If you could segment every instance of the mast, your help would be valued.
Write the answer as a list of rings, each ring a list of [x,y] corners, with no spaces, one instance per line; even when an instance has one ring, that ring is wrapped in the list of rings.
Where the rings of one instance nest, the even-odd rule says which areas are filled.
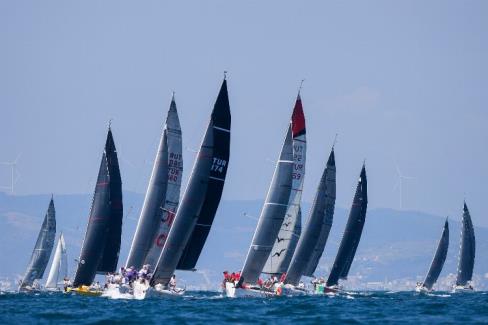
[[[119,256],[123,206],[122,205],[122,195],[121,180],[116,150],[110,126],[109,127],[104,152],[103,152],[93,199],[88,223],[73,284],[76,287],[82,285],[91,285],[97,272],[113,272],[115,271]]]
[[[463,208],[462,225],[461,238],[460,245],[460,249],[456,282],[456,286],[464,286],[468,284],[468,282],[472,280],[472,276],[473,272],[475,255],[475,238],[474,229],[469,211],[465,201]]]
[[[173,96],[167,117],[164,132],[166,139],[168,161],[167,166],[167,185],[165,199],[161,206],[158,214],[159,224],[159,228],[156,232],[145,260],[144,264],[148,264],[153,268],[155,267],[174,219],[178,207],[180,194],[183,171],[182,140],[182,134],[174,96]]]
[[[160,283],[166,286],[177,267],[186,269],[195,265],[201,252],[219,204],[225,181],[229,159],[231,118],[229,105],[226,79],[224,79],[212,112],[211,118],[195,161],[189,181],[172,225],[160,256],[151,281],[152,285]]]
[[[306,225],[305,230],[299,240],[298,245],[291,260],[291,263],[287,271],[286,282],[293,285],[298,285],[302,275],[310,276],[314,273],[319,260],[325,247],[332,224],[336,194],[336,173],[334,149],[332,149],[318,186],[308,221]]]
[[[67,277],[67,260],[65,243],[64,238],[62,232],[58,240],[55,252],[49,274],[45,286],[47,288],[57,288],[60,283],[62,284],[65,277]]]
[[[54,206],[53,198],[51,198],[47,212],[45,216],[33,251],[27,268],[20,285],[20,289],[33,285],[34,281],[38,279],[42,279],[44,273],[50,258],[50,257],[54,244],[56,229],[55,207]]]
[[[298,93],[291,120],[293,157],[292,187],[285,217],[270,254],[263,270],[263,273],[278,275],[286,272],[300,237],[301,231],[301,210],[300,206],[304,180],[306,157],[306,132],[305,121],[300,93]]]
[[[442,234],[437,247],[436,252],[433,259],[430,267],[425,279],[422,286],[428,289],[431,290],[433,286],[437,280],[442,270],[447,255],[449,243],[449,229],[447,217],[446,219]]]
[[[256,283],[271,252],[274,243],[282,225],[288,206],[291,190],[293,167],[293,155],[291,131],[291,123],[288,127],[286,135],[270,186],[248,253],[242,271],[241,278],[248,283]]]
[[[363,164],[356,191],[344,233],[332,268],[328,279],[326,285],[330,287],[338,284],[339,279],[347,279],[348,274],[358,246],[362,233],[366,217],[367,203],[367,180],[366,176],[365,165]]]

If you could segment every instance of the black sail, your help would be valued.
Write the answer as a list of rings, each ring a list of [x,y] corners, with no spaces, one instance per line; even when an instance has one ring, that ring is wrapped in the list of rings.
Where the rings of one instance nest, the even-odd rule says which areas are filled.
[[[365,165],[363,165],[349,216],[336,258],[327,281],[327,286],[333,286],[338,284],[339,279],[347,279],[348,274],[358,246],[360,241],[365,221],[367,208],[367,180],[366,176]]]
[[[195,266],[208,234],[219,204],[225,180],[229,159],[231,119],[226,80],[224,79],[199,151],[186,189],[160,256],[151,281],[153,285],[159,283],[166,285],[177,267],[181,269],[191,269]]]
[[[122,216],[122,198],[121,181],[116,152],[111,130],[109,128],[104,152],[103,153],[91,208],[90,215],[80,255],[78,262],[78,266],[73,284],[76,287],[82,285],[90,285],[93,281],[97,272],[114,272],[117,264],[120,246],[120,240]]]
[[[475,238],[474,229],[468,208],[465,202],[464,204],[463,210],[462,225],[461,240],[459,258],[457,274],[456,285],[459,286],[463,286],[467,285],[469,281],[471,281],[473,272],[475,255]]]
[[[313,274],[324,249],[332,224],[335,203],[336,185],[336,173],[334,151],[332,150],[321,178],[311,210],[310,216],[304,231],[299,240],[286,275],[286,283],[294,285],[298,284],[302,275],[309,276]]]
[[[213,125],[213,134],[212,161],[207,183],[207,189],[205,193],[203,204],[197,216],[197,222],[182,254],[176,269],[185,270],[190,270],[194,269],[210,231],[215,215],[221,199],[226,176],[230,152],[230,137],[231,119],[226,80],[225,79],[217,98],[211,118]]]
[[[33,285],[34,281],[42,278],[50,258],[51,253],[54,245],[56,229],[55,209],[53,199],[51,198],[47,212],[45,216],[33,251],[26,271],[20,285],[20,289]]]
[[[447,254],[449,245],[449,231],[448,220],[446,219],[443,230],[441,238],[438,244],[436,252],[428,272],[426,277],[423,283],[423,287],[428,288],[430,291],[437,280],[441,272],[446,259]]]

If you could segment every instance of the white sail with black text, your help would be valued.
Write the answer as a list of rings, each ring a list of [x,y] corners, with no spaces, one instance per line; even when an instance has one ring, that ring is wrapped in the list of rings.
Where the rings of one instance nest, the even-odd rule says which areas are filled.
[[[293,111],[291,120],[293,159],[292,186],[289,199],[288,206],[285,217],[270,254],[263,269],[263,273],[277,275],[286,272],[300,237],[301,231],[301,199],[302,195],[305,171],[306,155],[306,131],[304,114],[300,94],[298,94]]]
[[[173,96],[161,137],[152,172],[143,205],[126,264],[128,268],[132,266],[139,270],[144,264],[148,264],[154,267],[158,259],[172,223],[178,204],[181,184],[182,168],[182,149],[181,130],[175,103],[174,96]]]

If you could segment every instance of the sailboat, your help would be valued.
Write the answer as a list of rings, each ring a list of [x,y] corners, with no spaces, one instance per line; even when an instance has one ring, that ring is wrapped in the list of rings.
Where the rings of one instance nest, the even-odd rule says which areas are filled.
[[[319,260],[322,254],[329,235],[332,224],[336,197],[336,172],[334,148],[332,148],[321,178],[313,203],[308,221],[297,246],[286,274],[285,285],[286,289],[296,289],[303,275],[309,276],[313,276]]]
[[[48,277],[45,286],[46,290],[52,291],[56,291],[61,290],[64,286],[64,281],[68,276],[67,255],[66,250],[66,246],[62,232],[58,240],[55,252]]]
[[[148,264],[154,269],[165,241],[170,229],[178,206],[180,193],[182,172],[183,168],[182,153],[182,137],[180,124],[176,107],[175,99],[173,95],[160,141],[149,184],[147,190],[143,206],[126,264],[127,267],[135,267],[138,271],[144,264]]]
[[[51,198],[47,212],[45,216],[33,251],[26,271],[19,285],[19,291],[26,292],[36,290],[40,290],[40,284],[36,281],[42,279],[50,257],[54,244],[56,229],[55,207],[54,206],[53,198]]]
[[[465,201],[464,203],[463,210],[462,223],[461,238],[460,249],[457,273],[456,283],[453,290],[459,292],[468,291],[473,291],[472,279],[475,255],[475,238],[474,229],[469,211]]]
[[[285,217],[270,254],[267,260],[262,273],[278,276],[286,272],[300,237],[301,231],[301,209],[300,205],[303,189],[305,171],[306,155],[306,134],[305,121],[300,93],[298,93],[292,115],[292,137],[293,159],[292,186],[289,199],[288,206]]]
[[[106,274],[108,271],[112,273],[116,271],[120,249],[123,211],[122,194],[122,185],[116,149],[110,125],[109,127],[104,150],[102,157],[92,203],[89,219],[83,243],[73,284],[73,291],[83,294],[101,294],[98,289],[93,292],[89,287],[95,279],[96,274]]]
[[[228,281],[225,282],[225,293],[227,297],[256,296],[277,295],[272,289],[268,290],[261,290],[261,286],[257,285],[260,275],[271,252],[284,220],[288,206],[293,181],[292,177],[294,162],[293,157],[292,134],[292,126],[290,121],[287,131],[275,169],[273,176],[250,247],[247,254],[238,284]]]
[[[134,285],[134,297],[141,300],[148,295],[180,295],[185,291],[168,285],[176,269],[191,270],[195,267],[212,225],[222,194],[227,172],[230,150],[230,138],[231,118],[226,77],[223,82],[213,109],[210,120],[197,155],[188,184],[159,258],[151,280],[149,284],[137,281]]]
[[[432,291],[433,286],[437,280],[441,272],[446,259],[447,254],[449,245],[449,229],[448,220],[446,219],[440,241],[439,241],[436,252],[433,259],[430,267],[425,279],[422,283],[418,283],[416,287],[416,292],[428,292]]]
[[[368,199],[367,194],[367,182],[365,164],[363,164],[357,186],[351,209],[343,236],[332,268],[328,278],[325,284],[321,283],[317,283],[315,286],[315,293],[334,292],[339,291],[339,279],[346,280],[361,238],[366,217]]]

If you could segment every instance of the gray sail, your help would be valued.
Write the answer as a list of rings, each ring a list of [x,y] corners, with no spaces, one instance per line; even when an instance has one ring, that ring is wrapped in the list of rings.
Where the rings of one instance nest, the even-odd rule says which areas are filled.
[[[53,199],[51,198],[47,212],[45,216],[33,251],[26,271],[20,284],[20,289],[33,286],[35,280],[42,279],[49,260],[54,245],[56,229],[55,209]]]
[[[178,202],[179,196],[179,187],[175,188],[174,183],[170,186],[169,190],[177,190],[177,196],[175,201],[174,194],[171,201],[171,210],[165,211],[168,191],[169,175],[169,141],[173,146],[174,151],[174,136],[178,137],[179,147],[179,155],[181,159],[181,131],[177,114],[175,101],[173,96],[161,138],[148,187],[136,230],[126,264],[128,266],[133,266],[139,270],[145,263],[155,266],[171,224]],[[171,133],[169,133],[168,126],[169,121],[174,122],[176,129],[171,126]],[[175,180],[181,184],[181,172]],[[149,257],[149,252],[153,247],[153,251]],[[166,221],[166,224],[162,223],[163,217]],[[163,233],[159,233],[162,227]],[[176,154],[173,150],[172,155]]]
[[[263,207],[261,213],[241,274],[241,278],[248,283],[256,283],[270,254],[275,241],[282,225],[288,206],[291,189],[293,166],[294,165],[291,132],[291,124],[288,128],[284,143],[282,147],[279,159],[276,165],[274,173],[268,193]]]
[[[461,240],[457,274],[456,285],[459,286],[464,286],[468,284],[468,282],[472,280],[472,276],[473,272],[475,255],[475,238],[474,229],[468,208],[465,202],[464,203],[462,221]]]
[[[343,236],[332,268],[327,281],[326,285],[330,287],[338,284],[339,279],[347,279],[348,274],[358,246],[360,241],[365,221],[368,201],[367,196],[367,180],[366,176],[365,165],[363,165],[355,194],[349,216]]]
[[[300,206],[304,180],[306,157],[306,131],[304,114],[300,94],[298,94],[293,111],[291,121],[293,156],[293,161],[292,186],[286,215],[264,268],[263,273],[278,275],[286,272],[301,234],[301,210]]]
[[[441,238],[438,244],[436,252],[428,272],[426,277],[422,285],[430,291],[437,280],[442,270],[447,255],[449,243],[449,231],[448,220],[446,219],[443,230]]]
[[[159,226],[151,242],[150,248],[146,256],[144,264],[148,264],[153,268],[155,267],[171,227],[173,223],[178,206],[180,194],[183,171],[182,140],[182,134],[174,96],[173,97],[168,113],[164,130],[164,135],[166,139],[165,145],[167,146],[167,183],[164,203],[160,208],[158,216],[159,222]]]
[[[151,281],[152,286],[159,283],[166,285],[175,271],[182,258],[189,263],[194,264],[203,247],[220,200],[225,180],[228,164],[230,144],[230,133],[231,119],[226,80],[224,80],[212,112],[211,118],[195,161],[189,181],[160,256]],[[202,226],[196,230],[198,225]]]
[[[332,150],[329,157],[320,181],[305,229],[301,236],[286,275],[286,283],[297,285],[302,275],[312,276],[324,249],[332,224],[336,194],[336,172],[334,150]]]
[[[122,187],[117,155],[111,129],[109,128],[100,166],[88,223],[83,243],[73,284],[76,287],[83,285],[91,285],[97,272],[99,273],[114,272],[118,261],[121,237],[122,215],[123,208],[122,201]]]

